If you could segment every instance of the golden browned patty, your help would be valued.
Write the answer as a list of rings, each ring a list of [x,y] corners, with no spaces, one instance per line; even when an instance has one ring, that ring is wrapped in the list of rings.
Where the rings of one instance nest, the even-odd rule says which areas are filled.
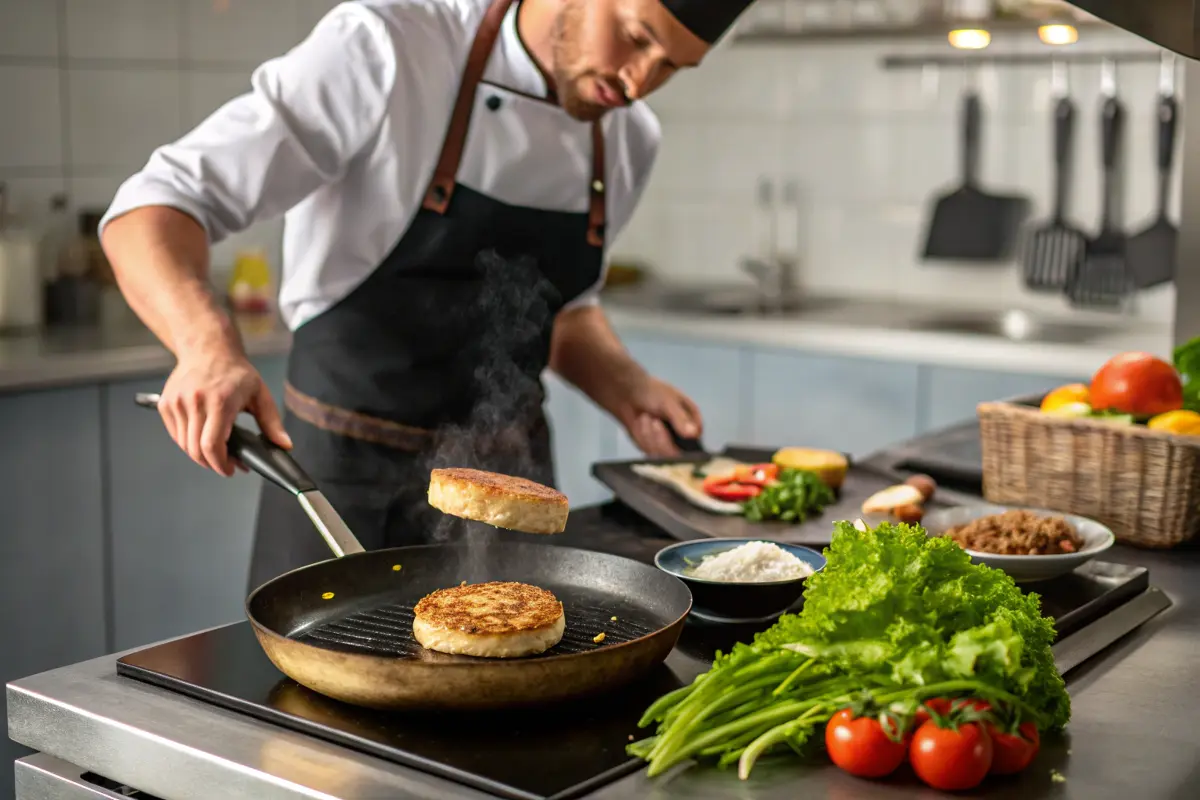
[[[477,470],[461,468],[432,469],[428,494],[429,504],[447,514],[504,528],[538,534],[550,534],[562,532],[565,528],[569,509],[567,497],[554,489],[526,479]]]
[[[425,648],[444,653],[495,658],[513,658],[544,652],[560,642],[565,628],[565,616],[561,602],[550,592],[527,584],[512,582],[490,582],[458,586],[436,591],[423,598],[414,608],[414,638]]]

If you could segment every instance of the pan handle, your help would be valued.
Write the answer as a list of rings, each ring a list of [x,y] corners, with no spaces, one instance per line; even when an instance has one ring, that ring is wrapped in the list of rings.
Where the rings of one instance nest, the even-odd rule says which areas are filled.
[[[339,557],[351,553],[363,552],[364,548],[325,497],[320,492],[315,482],[286,450],[244,427],[234,424],[227,445],[230,454],[262,477],[294,495],[334,553]],[[137,393],[135,403],[144,408],[157,410],[161,396],[156,393]]]

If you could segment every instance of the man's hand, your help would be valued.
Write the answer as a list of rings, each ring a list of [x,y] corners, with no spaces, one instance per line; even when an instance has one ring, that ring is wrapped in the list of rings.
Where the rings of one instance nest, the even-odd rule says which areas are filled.
[[[293,446],[283,426],[278,409],[263,379],[244,354],[224,346],[203,349],[180,357],[163,390],[158,408],[167,430],[175,442],[198,464],[227,477],[232,475],[238,466],[228,453],[227,444],[238,414],[245,411],[253,415],[265,437],[286,450]]]
[[[626,407],[630,416],[624,423],[631,439],[645,455],[656,458],[678,456],[680,451],[675,443],[668,425],[682,438],[695,439],[700,437],[703,425],[701,412],[692,400],[671,385],[648,375],[632,386]]]

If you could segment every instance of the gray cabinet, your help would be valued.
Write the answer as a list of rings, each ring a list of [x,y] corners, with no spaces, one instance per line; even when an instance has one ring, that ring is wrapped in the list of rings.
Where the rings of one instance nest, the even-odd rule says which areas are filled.
[[[684,342],[656,337],[631,335],[623,338],[623,342],[634,358],[652,375],[674,386],[691,398],[700,409],[704,423],[703,442],[710,451],[720,451],[726,444],[744,442],[749,434],[742,412],[747,406],[749,387],[744,376],[744,352],[741,348],[713,343]],[[617,443],[616,458],[639,458],[641,452],[620,426],[611,422]]]
[[[1067,383],[1090,381],[1088,376],[1055,376],[1013,373],[930,366],[922,368],[922,412],[919,427],[921,432],[934,430],[975,418],[977,404],[987,401],[1009,399],[1015,397],[1041,393]]]
[[[105,422],[110,440],[105,464],[109,480],[113,587],[113,630],[116,649],[133,647],[242,618],[254,524],[262,479],[252,474],[238,474],[228,480],[198,466],[178,449],[154,414],[132,403],[135,392],[160,390],[164,378],[157,378],[117,383],[105,387]],[[275,392],[276,403],[281,403],[283,363],[281,359],[261,359],[257,365]]]
[[[556,478],[559,490],[566,494],[572,508],[602,502],[611,496],[610,492],[591,475],[591,465],[611,456],[615,443],[615,432],[610,418],[574,387],[548,370],[543,378],[547,393],[546,412],[551,429]]]
[[[0,542],[0,679],[0,683],[101,655],[105,652],[106,618],[104,532],[100,389],[93,387],[0,396],[0,507],[5,517]],[[30,752],[0,736],[0,798],[12,797],[12,761]]]
[[[751,443],[767,447],[804,446],[833,449],[859,456],[914,436],[917,428],[919,366],[912,364],[815,355],[785,351],[760,350],[753,353],[751,364],[752,404],[749,411]]]

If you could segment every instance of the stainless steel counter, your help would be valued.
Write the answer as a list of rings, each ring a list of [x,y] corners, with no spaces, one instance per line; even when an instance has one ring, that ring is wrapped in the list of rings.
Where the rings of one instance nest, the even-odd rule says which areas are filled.
[[[10,734],[14,739],[45,754],[18,768],[18,785],[37,786],[21,798],[84,797],[88,794],[45,793],[45,786],[63,783],[54,773],[92,771],[167,800],[254,798],[258,800],[305,798],[483,798],[481,793],[117,675],[114,655],[14,682],[8,689]],[[1200,551],[1161,553],[1116,548],[1112,559],[1149,567],[1153,583],[1169,594],[1175,605],[1069,676],[1075,712],[1066,739],[1047,741],[1036,764],[1017,780],[992,783],[987,796],[1022,798],[1194,798],[1200,794],[1200,672],[1195,666],[1200,640]],[[786,760],[762,766],[746,784],[729,773],[695,767],[651,782],[640,772],[593,793],[595,800],[691,798],[706,800],[793,798],[804,794],[834,798],[934,797],[912,784],[861,783],[831,768],[806,766]],[[644,558],[668,541],[619,508],[605,507],[578,512],[586,526],[573,534],[596,548]],[[1066,781],[1051,779],[1053,769]]]
[[[38,334],[0,337],[0,392],[49,388],[79,383],[112,381],[142,375],[166,373],[174,366],[174,358],[143,325],[134,323],[124,326],[49,330]],[[250,357],[263,357],[287,354],[292,336],[275,316],[250,316],[236,319]]]

